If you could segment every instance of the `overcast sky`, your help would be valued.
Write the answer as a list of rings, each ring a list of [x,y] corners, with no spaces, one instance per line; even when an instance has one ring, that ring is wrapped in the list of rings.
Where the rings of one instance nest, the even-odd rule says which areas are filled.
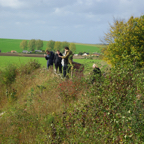
[[[104,37],[104,33],[108,31],[109,27],[109,23],[113,23],[113,18],[119,19],[123,19],[127,20],[131,16],[140,16],[144,14],[144,0],[0,0],[0,38],[26,39],[37,39],[48,40],[63,41],[85,43],[91,43],[93,44],[100,43],[100,38]]]

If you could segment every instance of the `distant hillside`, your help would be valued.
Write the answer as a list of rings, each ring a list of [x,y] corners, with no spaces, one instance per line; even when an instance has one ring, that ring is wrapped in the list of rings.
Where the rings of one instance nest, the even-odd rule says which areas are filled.
[[[22,52],[22,49],[20,49],[20,44],[22,40],[18,39],[0,39],[0,48],[1,52],[11,52],[9,51],[14,50],[18,52]],[[86,44],[79,43],[75,43],[76,45],[76,53],[81,52],[90,52],[88,53],[95,52],[100,52],[100,51],[103,46],[103,45]],[[44,43],[43,50],[47,49],[46,48],[47,41],[43,41]]]

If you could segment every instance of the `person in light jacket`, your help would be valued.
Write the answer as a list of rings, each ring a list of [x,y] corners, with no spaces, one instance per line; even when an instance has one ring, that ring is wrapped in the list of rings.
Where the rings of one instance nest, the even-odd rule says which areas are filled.
[[[73,59],[73,54],[71,50],[70,51],[68,47],[65,47],[65,51],[66,55],[64,56],[60,56],[59,54],[59,58],[60,57],[65,60],[64,61],[63,73],[63,77],[66,77],[66,74],[70,72],[71,69],[72,71],[73,67],[72,61]]]

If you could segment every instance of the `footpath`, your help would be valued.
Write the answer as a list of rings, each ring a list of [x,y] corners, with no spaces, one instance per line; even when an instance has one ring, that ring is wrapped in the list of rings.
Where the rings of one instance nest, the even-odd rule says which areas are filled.
[[[44,57],[44,55],[42,54],[29,54],[15,53],[0,53],[0,56],[16,56],[29,57]],[[79,56],[73,56],[74,59],[83,59],[85,57]]]
[[[20,53],[22,54],[18,53],[0,53],[0,56],[17,56],[30,57],[44,57],[43,54],[24,54]]]

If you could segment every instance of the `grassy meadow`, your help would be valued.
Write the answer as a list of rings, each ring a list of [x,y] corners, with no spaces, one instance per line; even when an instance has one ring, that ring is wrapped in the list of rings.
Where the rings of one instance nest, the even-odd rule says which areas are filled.
[[[23,51],[20,47],[20,43],[23,41],[19,39],[0,39],[0,49],[3,53],[7,52],[11,52],[9,51],[14,50],[20,53]],[[46,45],[47,43],[48,42],[44,41],[43,42],[44,45],[42,49],[46,49]]]
[[[101,53],[101,49],[106,46],[104,45],[90,44],[74,43],[76,44],[76,53],[83,52],[94,53],[92,52]]]
[[[3,53],[6,52],[11,52],[9,51],[14,50],[18,52],[22,52],[22,49],[20,49],[20,43],[23,41],[19,39],[2,39],[1,37],[0,42],[0,49]],[[82,44],[76,43],[76,53],[81,52],[90,52],[88,53],[96,52],[100,52],[101,48],[102,47],[104,46],[98,45],[86,44]],[[44,46],[43,47],[42,49],[44,50],[46,49],[47,41],[43,41]]]
[[[46,67],[47,60],[46,62],[45,58],[37,57],[29,57],[13,56],[0,56],[0,69],[4,69],[7,65],[12,64],[19,66],[26,63],[30,60],[34,60],[34,59],[38,61],[41,65],[42,67]],[[74,62],[77,62],[85,65],[85,69],[92,69],[93,62],[94,63],[95,63],[100,67],[107,66],[107,65],[104,61],[96,59],[90,60],[92,59],[73,59]]]

